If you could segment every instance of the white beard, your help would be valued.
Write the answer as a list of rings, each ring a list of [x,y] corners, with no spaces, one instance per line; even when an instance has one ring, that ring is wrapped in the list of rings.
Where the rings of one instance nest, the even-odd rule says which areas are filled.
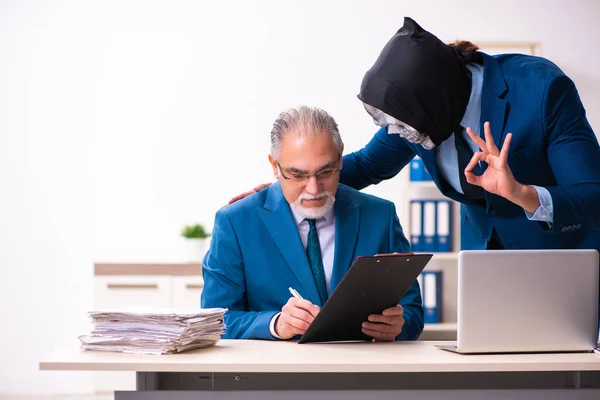
[[[335,202],[335,198],[330,191],[324,191],[314,195],[307,194],[305,193],[300,195],[296,201],[292,205],[293,209],[302,217],[306,219],[318,219],[324,216],[327,212],[333,205]],[[310,200],[324,198],[322,197],[327,197],[327,200],[323,206],[319,207],[304,207],[302,204],[302,200]]]

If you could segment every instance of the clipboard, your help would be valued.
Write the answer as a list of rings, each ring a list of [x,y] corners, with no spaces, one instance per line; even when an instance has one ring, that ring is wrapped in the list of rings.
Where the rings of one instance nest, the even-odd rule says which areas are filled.
[[[430,260],[434,254],[391,253],[372,256],[361,256],[356,259],[315,318],[298,343],[349,341],[370,341],[372,338],[362,332],[362,324],[372,314],[379,314],[387,308],[397,305]]]

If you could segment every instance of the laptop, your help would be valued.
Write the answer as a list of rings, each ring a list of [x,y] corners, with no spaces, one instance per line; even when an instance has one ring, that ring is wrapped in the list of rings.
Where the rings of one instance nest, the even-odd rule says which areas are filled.
[[[450,346],[437,346],[443,349],[465,354],[490,353],[575,352],[591,352],[598,345],[599,257],[597,250],[484,250],[480,251],[460,251],[458,259],[457,344]]]

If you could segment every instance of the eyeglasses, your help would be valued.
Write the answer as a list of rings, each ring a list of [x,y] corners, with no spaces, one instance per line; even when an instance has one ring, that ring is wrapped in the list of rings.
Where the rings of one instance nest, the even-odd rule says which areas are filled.
[[[319,182],[329,179],[341,170],[341,168],[333,168],[320,171],[314,174],[307,174],[295,172],[287,170],[285,171],[290,175],[288,176],[284,175],[284,170],[281,166],[277,160],[276,163],[280,171],[281,175],[285,180],[289,180],[295,183],[301,184],[302,183],[308,183],[311,177],[315,177]]]

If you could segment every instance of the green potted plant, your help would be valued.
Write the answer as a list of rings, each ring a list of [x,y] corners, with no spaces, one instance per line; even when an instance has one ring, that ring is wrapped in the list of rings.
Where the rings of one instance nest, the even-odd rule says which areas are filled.
[[[200,262],[205,254],[206,239],[212,235],[209,233],[202,224],[197,223],[192,225],[187,225],[183,227],[180,234],[185,240],[187,251],[187,257],[189,262]]]

